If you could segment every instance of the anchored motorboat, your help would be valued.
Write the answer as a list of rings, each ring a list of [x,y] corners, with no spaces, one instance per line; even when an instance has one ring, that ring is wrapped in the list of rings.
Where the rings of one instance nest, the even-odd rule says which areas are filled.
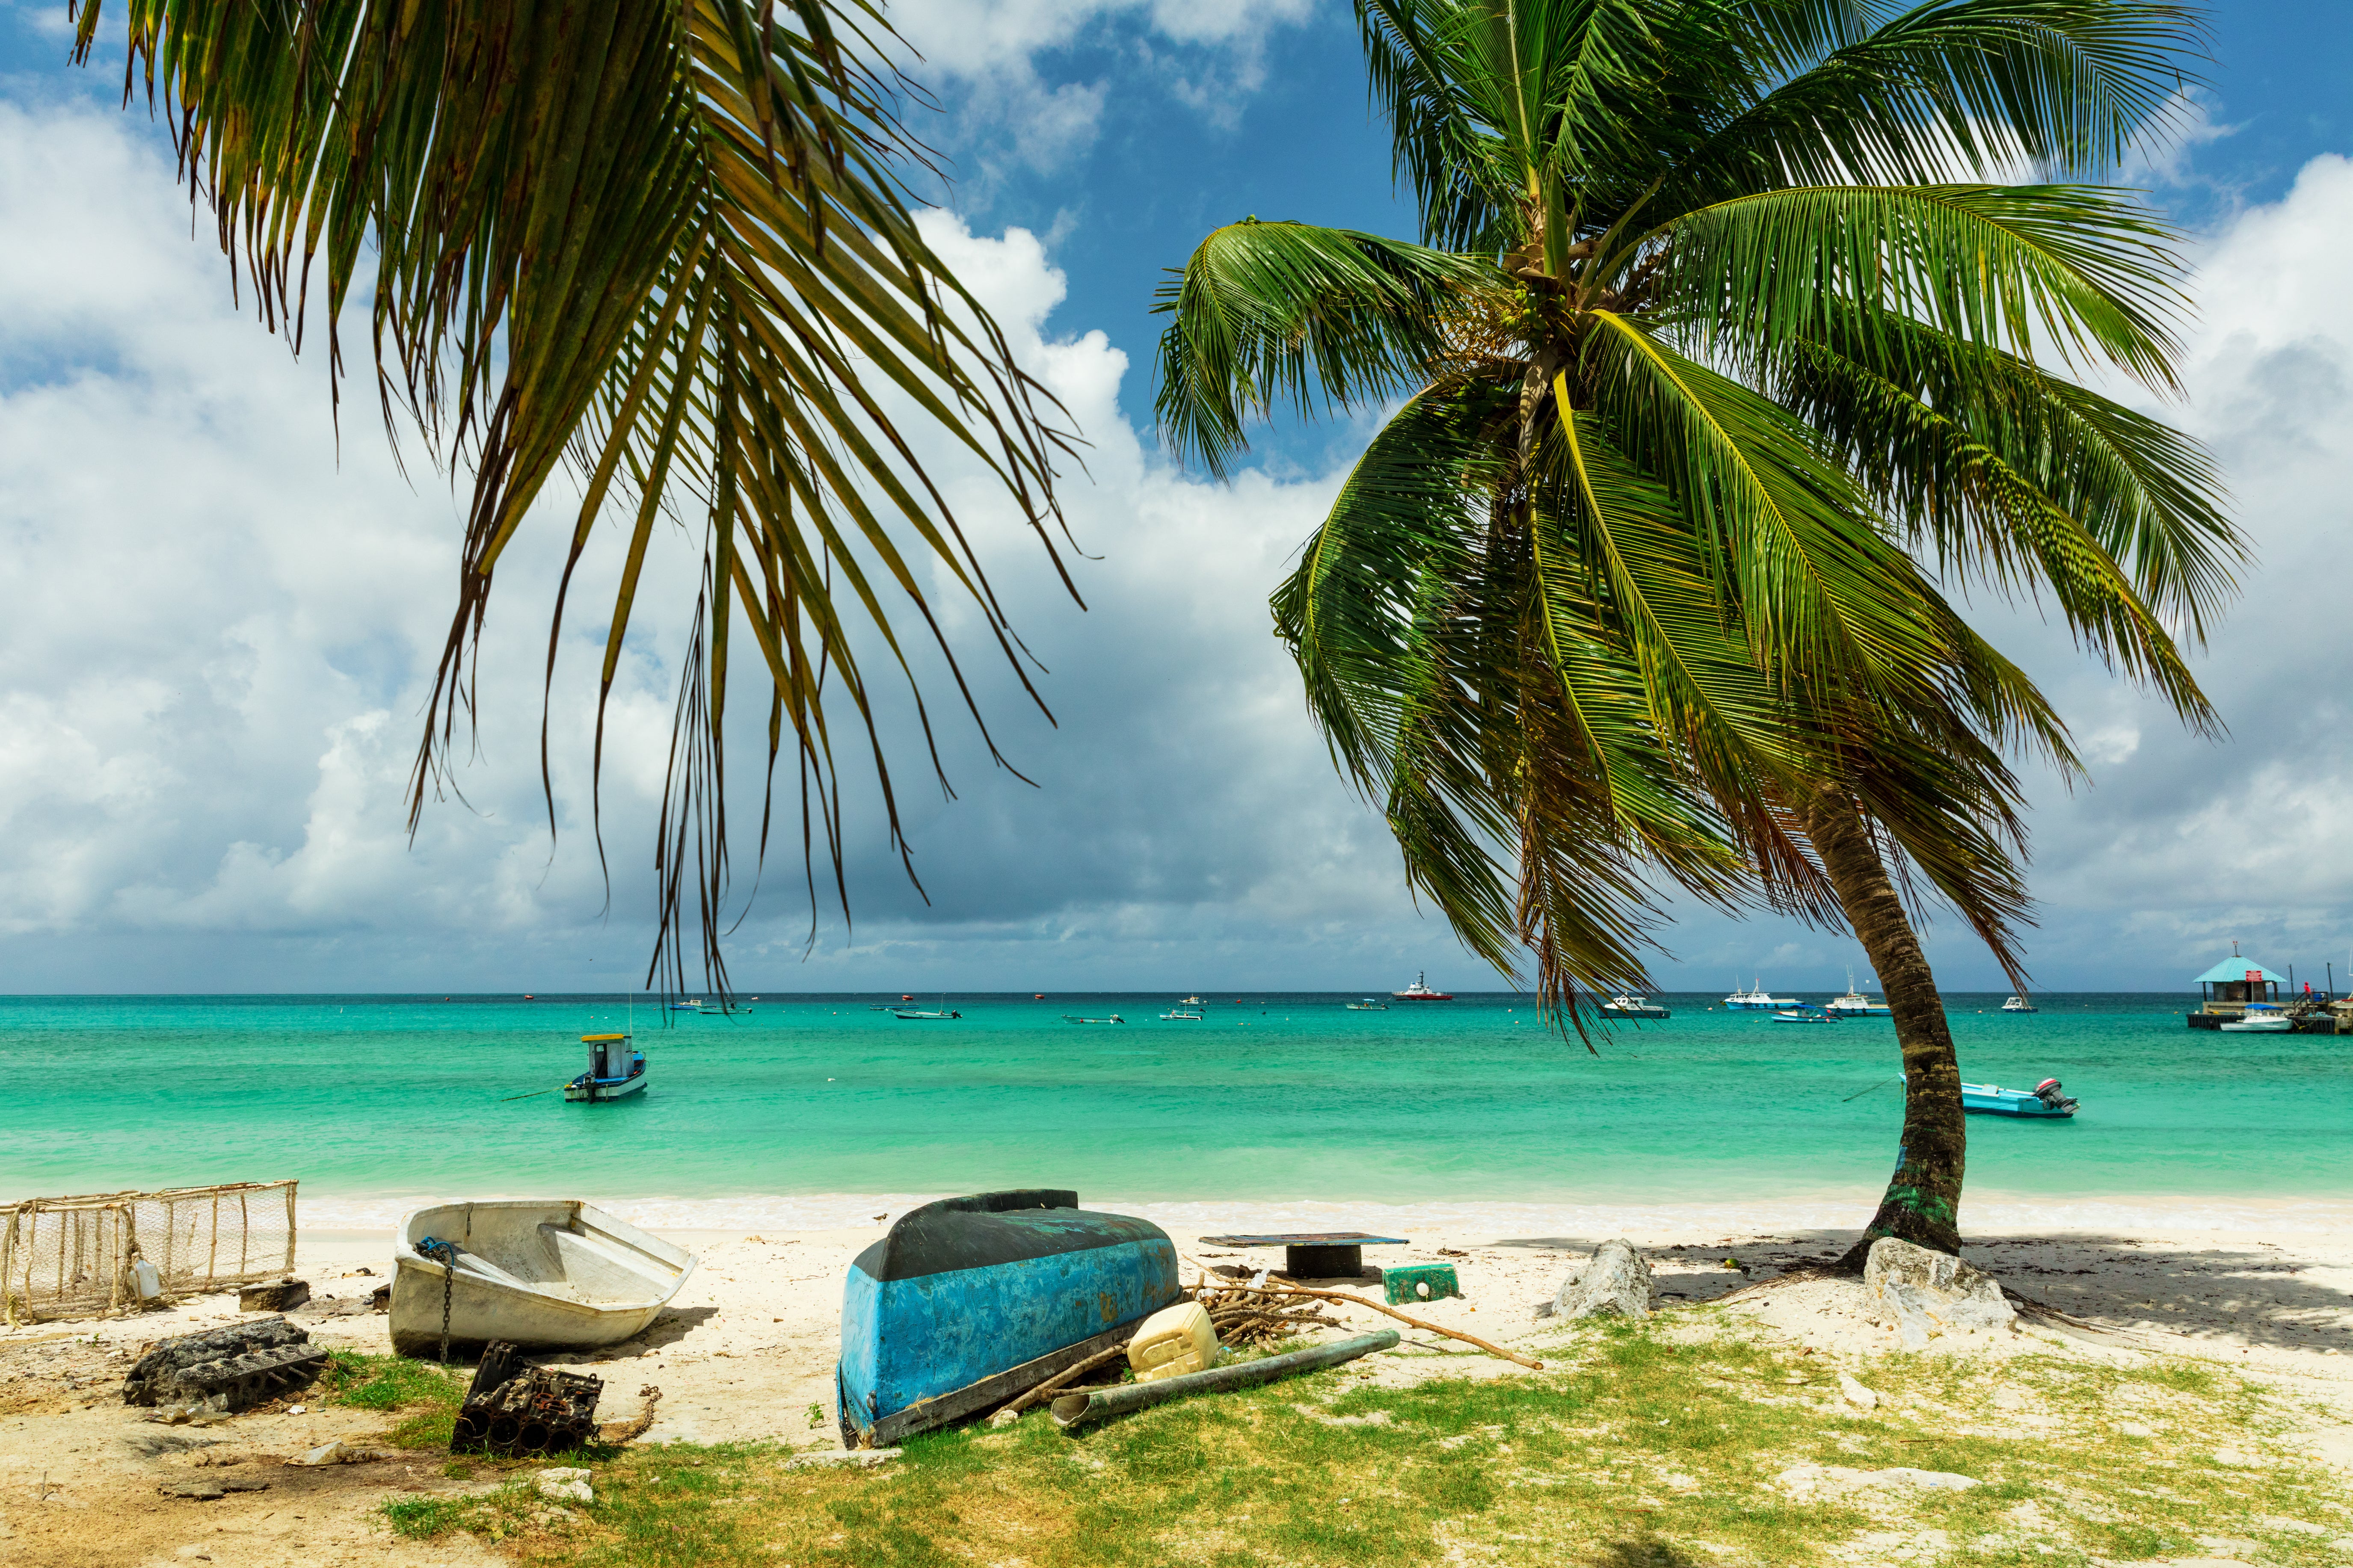
[[[2225,1032],[2293,1032],[2294,1019],[2279,1005],[2267,1003],[2250,1003],[2240,1019],[2222,1022],[2219,1027]]]
[[[2032,1090],[2004,1089],[1993,1085],[1960,1084],[1965,1112],[2020,1118],[2057,1119],[2073,1118],[2080,1102],[2063,1093],[2060,1079],[2047,1078]]]
[[[1801,1003],[1792,1007],[1775,1012],[1773,1017],[1776,1022],[1801,1024],[1828,1024],[1839,1021],[1838,1016],[1819,1006]]]
[[[1801,1005],[1797,998],[1775,998],[1753,977],[1751,989],[1745,992],[1736,989],[1724,998],[1724,1005],[1729,1010],[1754,1010],[1767,1011]]]
[[[1172,1006],[1170,1010],[1159,1015],[1164,1021],[1177,1020],[1202,1021],[1205,1016],[1199,1011],[1190,1009],[1180,1004]]]
[[[1108,1024],[1120,1025],[1124,1023],[1124,1018],[1115,1013],[1099,1017],[1064,1015],[1064,1018],[1067,1023],[1085,1025],[1097,1024]]]
[[[1389,1004],[1372,996],[1366,996],[1360,1001],[1345,1004],[1346,1010],[1369,1011],[1383,1011],[1389,1010]]]
[[[1393,1000],[1410,1002],[1430,1002],[1453,1000],[1453,995],[1430,988],[1426,983],[1426,972],[1419,972],[1415,982],[1407,988],[1390,993]]]
[[[597,1102],[616,1100],[643,1091],[647,1085],[647,1061],[643,1054],[636,1050],[628,1034],[604,1034],[581,1037],[589,1052],[587,1070],[564,1085],[564,1095],[567,1102]]]
[[[449,1344],[470,1352],[494,1340],[527,1348],[577,1349],[617,1343],[642,1331],[669,1302],[695,1266],[691,1255],[577,1200],[501,1199],[430,1206],[409,1212],[397,1228],[389,1324],[393,1347],[400,1354],[427,1359],[438,1354],[446,1311]]]
[[[2031,1014],[2040,1011],[2031,1002],[2028,997],[2022,994],[2011,994],[2006,1000],[1999,1011],[2008,1014]]]
[[[1629,994],[1617,995],[1600,1005],[1599,1011],[1612,1016],[1658,1019],[1664,1019],[1672,1016],[1669,1009],[1652,1003],[1644,995]]]
[[[1875,1001],[1860,993],[1854,986],[1852,971],[1848,973],[1849,984],[1846,993],[1823,1004],[1824,1010],[1841,1017],[1892,1017],[1892,1008],[1883,1001]]]

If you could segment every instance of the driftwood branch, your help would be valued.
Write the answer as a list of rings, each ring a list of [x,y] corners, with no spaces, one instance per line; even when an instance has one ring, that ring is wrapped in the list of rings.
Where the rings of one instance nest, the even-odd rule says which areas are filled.
[[[1305,1297],[1338,1301],[1368,1309],[1419,1329],[1469,1343],[1493,1355],[1534,1370],[1542,1370],[1542,1362],[1516,1353],[1480,1338],[1413,1317],[1386,1306],[1344,1292],[1314,1289],[1293,1286],[1260,1286],[1261,1295]]]

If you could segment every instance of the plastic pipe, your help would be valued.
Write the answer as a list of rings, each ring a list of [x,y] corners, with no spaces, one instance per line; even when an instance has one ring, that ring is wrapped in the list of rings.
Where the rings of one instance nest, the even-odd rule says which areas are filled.
[[[1191,1394],[1248,1387],[1342,1363],[1399,1343],[1397,1331],[1384,1330],[1273,1357],[1220,1366],[1147,1383],[1137,1383],[1062,1395],[1052,1402],[1049,1409],[1056,1426],[1071,1433],[1096,1422],[1159,1405]]]

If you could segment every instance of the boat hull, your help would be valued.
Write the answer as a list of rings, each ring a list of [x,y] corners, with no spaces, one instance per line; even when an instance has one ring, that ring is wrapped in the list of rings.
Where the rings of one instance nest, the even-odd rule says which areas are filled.
[[[2075,1111],[2073,1104],[2056,1109],[2030,1092],[1964,1084],[1962,1088],[1963,1105],[1966,1114],[2000,1116],[2020,1119],[2054,1120],[2072,1119]]]
[[[945,1200],[910,1211],[852,1264],[845,1282],[837,1388],[844,1446],[883,1446],[976,1413],[1020,1392],[1029,1373],[1043,1377],[1084,1357],[1088,1343],[1111,1343],[1131,1325],[1179,1298],[1177,1253],[1166,1235],[1147,1220],[1078,1209],[1072,1191],[1030,1190]]]
[[[507,1341],[527,1349],[583,1349],[621,1342],[649,1326],[695,1268],[691,1255],[575,1200],[514,1199],[438,1205],[410,1212],[397,1229],[389,1325],[394,1350],[407,1356],[433,1356],[439,1352],[446,1274],[443,1263],[417,1250],[428,1237],[456,1243],[459,1249],[457,1272],[448,1289],[449,1344],[470,1354],[491,1341]]]
[[[643,1070],[621,1079],[599,1079],[586,1083],[576,1079],[565,1086],[564,1097],[567,1102],[607,1102],[639,1093],[647,1087],[648,1076]]]

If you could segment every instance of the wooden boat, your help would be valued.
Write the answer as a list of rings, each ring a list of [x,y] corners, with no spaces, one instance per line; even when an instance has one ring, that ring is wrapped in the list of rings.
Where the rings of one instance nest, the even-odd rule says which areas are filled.
[[[1047,1378],[1124,1339],[1134,1323],[1179,1298],[1178,1258],[1172,1242],[1158,1226],[1139,1218],[1078,1209],[1075,1191],[1020,1190],[941,1200],[909,1211],[853,1262],[845,1283],[837,1384],[841,1438],[846,1447],[889,1446],[910,1435],[988,1411]]]
[[[645,1330],[695,1268],[692,1256],[576,1199],[500,1199],[422,1207],[405,1215],[396,1234],[395,1275],[390,1301],[390,1335],[396,1353],[425,1358],[438,1354],[446,1287],[451,1346],[471,1352],[491,1341],[507,1341],[527,1349],[577,1349],[617,1343]],[[439,1243],[454,1246],[454,1278],[440,1253]]]
[[[597,1102],[617,1100],[643,1091],[647,1085],[647,1058],[633,1047],[630,1035],[605,1034],[581,1037],[589,1052],[587,1070],[565,1084],[564,1094],[566,1102]]]
[[[2071,1119],[2078,1108],[2078,1100],[2063,1093],[2061,1083],[2056,1078],[2045,1079],[2032,1090],[2002,1089],[1993,1085],[1960,1084],[1966,1114],[1998,1115],[2015,1118]]]

